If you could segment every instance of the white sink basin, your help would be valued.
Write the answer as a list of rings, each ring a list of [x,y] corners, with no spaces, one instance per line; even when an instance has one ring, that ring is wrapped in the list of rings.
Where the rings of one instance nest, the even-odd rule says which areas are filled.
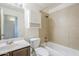
[[[1,45],[0,43],[0,48],[8,45],[6,43],[2,43]]]
[[[0,42],[0,53],[3,53],[4,50],[5,53],[7,49],[8,51],[9,47],[6,46],[9,46],[5,43],[3,43],[1,44]]]
[[[11,46],[10,45],[22,43],[22,41],[20,39],[19,41],[15,41],[10,44],[7,42],[0,43],[0,48],[7,46]],[[24,42],[23,41],[23,43],[24,43]]]

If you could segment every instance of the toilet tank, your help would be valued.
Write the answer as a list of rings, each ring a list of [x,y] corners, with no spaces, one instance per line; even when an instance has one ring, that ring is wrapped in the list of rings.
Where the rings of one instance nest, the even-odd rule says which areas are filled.
[[[32,38],[31,37],[30,42],[32,48],[36,48],[39,47],[40,43],[40,38]]]

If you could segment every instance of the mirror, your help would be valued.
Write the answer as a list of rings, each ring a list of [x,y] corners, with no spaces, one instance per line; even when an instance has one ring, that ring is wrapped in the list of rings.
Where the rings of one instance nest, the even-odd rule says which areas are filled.
[[[14,38],[18,37],[19,32],[18,31],[18,18],[15,16],[7,15],[3,15],[4,19],[3,17],[3,39],[7,39]]]

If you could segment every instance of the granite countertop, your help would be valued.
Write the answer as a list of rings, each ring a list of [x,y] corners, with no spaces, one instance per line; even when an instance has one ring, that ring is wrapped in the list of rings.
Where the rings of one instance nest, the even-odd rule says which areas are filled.
[[[26,47],[30,46],[30,45],[27,41],[23,40],[20,40],[16,41],[13,43],[9,45],[10,44],[2,46],[0,48],[0,55],[5,54],[12,51],[20,49]]]

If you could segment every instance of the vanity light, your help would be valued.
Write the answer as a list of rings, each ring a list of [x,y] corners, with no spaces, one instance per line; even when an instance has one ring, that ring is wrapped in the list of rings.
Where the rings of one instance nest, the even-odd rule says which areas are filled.
[[[15,18],[14,17],[10,17],[9,20],[10,21],[15,21]]]

